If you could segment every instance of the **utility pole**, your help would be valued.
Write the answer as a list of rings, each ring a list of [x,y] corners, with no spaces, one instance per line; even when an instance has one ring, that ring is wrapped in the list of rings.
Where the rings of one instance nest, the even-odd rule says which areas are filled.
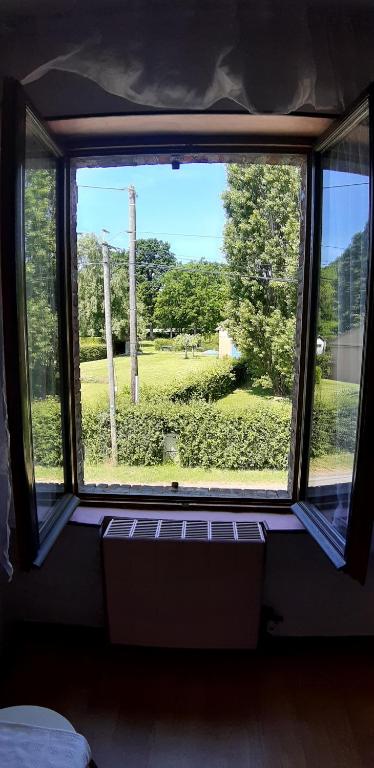
[[[136,193],[134,188],[131,184],[128,188],[129,208],[129,301],[130,323],[130,351],[131,373],[131,401],[137,404],[139,400],[138,377],[138,351],[137,328],[136,284]]]
[[[118,458],[117,443],[116,420],[115,389],[112,332],[111,302],[110,281],[110,262],[109,247],[105,239],[105,235],[108,234],[106,230],[102,230],[102,255],[104,282],[104,304],[105,326],[107,355],[108,375],[110,414],[111,452],[111,457],[113,465],[117,465]]]

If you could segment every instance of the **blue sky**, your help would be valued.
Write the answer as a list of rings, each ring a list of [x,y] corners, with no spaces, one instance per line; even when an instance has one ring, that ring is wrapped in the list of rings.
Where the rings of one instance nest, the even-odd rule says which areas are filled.
[[[123,192],[86,188],[80,185],[88,185],[110,187],[125,187],[133,183],[137,192],[137,238],[155,237],[169,242],[175,255],[182,261],[192,259],[223,260],[222,247],[222,238],[225,216],[220,194],[226,187],[226,170],[223,164],[194,164],[182,165],[180,170],[172,170],[170,165],[87,169],[78,169],[79,196],[78,209],[78,232],[94,232],[99,235],[103,227],[109,231],[108,241],[118,247],[128,247],[128,235],[124,232],[128,227],[128,203],[127,192]],[[368,180],[366,176],[332,171],[324,171],[324,215],[322,245],[322,261],[324,265],[336,259],[349,244],[354,234],[364,229],[368,216]]]
[[[368,177],[357,174],[325,170],[323,177],[324,190],[323,197],[322,256],[322,264],[327,264],[336,259],[345,249],[349,244],[354,234],[363,230],[368,219],[369,193]]]
[[[103,227],[109,231],[108,241],[118,247],[128,247],[128,235],[123,233],[128,227],[128,203],[127,192],[107,191],[86,188],[80,185],[123,187],[134,184],[137,194],[137,238],[155,237],[169,242],[175,255],[182,260],[205,258],[209,260],[223,260],[221,249],[225,216],[220,194],[226,187],[226,172],[224,164],[190,164],[181,166],[179,170],[172,170],[170,165],[89,169],[78,169],[77,180],[79,187],[78,210],[78,232],[94,232],[99,235]]]

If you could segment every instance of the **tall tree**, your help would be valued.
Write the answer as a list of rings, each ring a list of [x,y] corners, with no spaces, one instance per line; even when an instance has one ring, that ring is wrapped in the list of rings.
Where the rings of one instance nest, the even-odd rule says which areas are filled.
[[[174,329],[179,333],[186,331],[190,331],[194,333],[206,333],[214,331],[217,325],[223,319],[226,296],[226,283],[223,264],[199,260],[177,265],[176,267],[169,270],[163,279],[163,285],[157,296],[154,316],[155,322],[165,330]]]
[[[365,311],[366,299],[369,238],[368,223],[362,231],[354,234],[348,247],[333,261],[321,269],[320,295],[319,332],[327,338],[350,330],[355,327],[359,326]]]
[[[96,234],[86,234],[78,236],[78,266],[79,325],[81,336],[104,336],[105,319],[104,314],[104,293],[101,244]],[[112,328],[114,338],[119,341],[124,341],[128,338],[129,328],[129,288],[127,254],[114,252],[111,259],[111,290]],[[140,339],[145,335],[145,309],[143,303],[140,299],[137,306],[138,312],[138,333]]]
[[[32,397],[41,397],[58,392],[59,388],[58,339],[58,322],[56,298],[56,218],[55,175],[53,170],[29,166],[25,172],[25,257],[28,334],[28,353],[32,393]]]
[[[275,392],[282,395],[290,393],[293,377],[294,339],[296,318],[297,284],[300,232],[300,170],[296,167],[264,164],[242,165],[227,165],[228,189],[222,194],[227,217],[224,235],[224,243],[228,267],[229,299],[227,307],[228,327],[239,348],[246,357],[253,380],[270,380]]]
[[[138,295],[145,307],[145,317],[149,330],[150,338],[153,339],[154,314],[157,296],[162,287],[166,273],[176,264],[176,260],[175,256],[171,251],[170,243],[153,238],[147,239],[139,239],[136,243],[136,269],[137,287]]]

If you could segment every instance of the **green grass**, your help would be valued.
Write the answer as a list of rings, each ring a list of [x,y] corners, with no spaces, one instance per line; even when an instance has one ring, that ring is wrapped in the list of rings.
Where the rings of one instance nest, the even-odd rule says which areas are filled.
[[[266,401],[269,402],[288,404],[291,408],[291,403],[290,398],[282,397],[275,397],[271,391],[259,388],[246,386],[238,388],[232,393],[217,401],[216,407],[222,411],[240,413],[244,411],[254,410]],[[358,385],[349,383],[323,379],[319,389],[319,396],[326,402],[335,402],[337,394],[346,396],[347,402],[352,402],[352,399],[358,396],[359,389]]]
[[[258,471],[250,470],[228,470],[193,468],[186,468],[171,463],[155,466],[138,466],[122,465],[115,468],[109,463],[98,465],[85,464],[85,482],[90,483],[111,483],[159,485],[169,485],[173,480],[188,486],[287,489],[287,472],[267,470]],[[194,358],[190,355],[186,361],[183,352],[155,352],[152,342],[144,342],[143,347],[143,354],[139,355],[140,392],[142,386],[162,386],[176,379],[180,379],[194,371],[202,371],[215,364],[216,358],[198,355]],[[224,412],[240,413],[254,411],[265,403],[283,404],[291,410],[291,402],[289,398],[274,397],[271,390],[243,386],[215,403],[215,407]],[[107,360],[81,363],[82,401],[83,405],[108,400],[107,383]],[[338,471],[347,472],[351,467],[353,457],[349,454],[336,454],[313,459],[312,466],[313,475],[319,474],[323,476],[334,475]],[[319,390],[320,396],[327,402],[335,400],[337,392],[346,395],[349,402],[358,394],[358,385],[327,380],[322,380]],[[115,369],[117,392],[130,385],[130,361],[127,356],[115,357]],[[39,481],[52,481],[57,477],[58,471],[51,468],[37,467],[37,477]]]
[[[188,359],[184,359],[184,352],[155,352],[153,343],[145,342],[142,346],[144,351],[138,358],[140,393],[142,385],[163,386],[176,378],[180,379],[194,371],[201,371],[205,370],[216,362],[216,358],[200,355],[193,358],[190,352]],[[108,388],[107,359],[103,360],[81,363],[81,383],[82,403],[91,405],[98,401],[108,400]],[[115,377],[118,394],[125,386],[130,387],[130,357],[120,356],[115,358],[114,364],[115,368]]]
[[[171,481],[176,481],[183,485],[189,486],[241,488],[287,490],[287,472],[271,470],[229,470],[194,468],[182,467],[177,464],[170,463],[154,466],[139,466],[123,465],[115,467],[108,462],[98,465],[85,464],[85,482],[89,483],[165,485],[170,485]],[[336,476],[337,471],[348,472],[352,469],[352,455],[348,453],[326,455],[312,460],[311,465],[314,478],[319,474],[327,479],[329,475]],[[41,466],[36,466],[36,477],[38,482],[61,482],[61,469]]]
[[[289,398],[275,397],[267,390],[256,389],[249,387],[238,388],[228,395],[216,402],[216,407],[225,412],[231,412],[239,414],[251,410],[255,410],[265,402],[282,403],[290,406],[290,402]]]
[[[115,467],[108,463],[97,465],[85,464],[85,483],[97,483],[148,484],[170,485],[173,480],[187,486],[247,488],[261,488],[281,490],[285,490],[287,483],[287,473],[281,471],[263,470],[259,471],[251,470],[229,470],[194,468],[182,467],[176,464],[169,463],[155,466],[139,466],[123,465]],[[37,478],[39,482],[53,482],[59,475],[59,471],[53,468],[38,466],[37,471]]]
[[[359,391],[359,385],[357,384],[325,379],[322,379],[320,386],[317,390],[316,395],[320,394],[321,398],[326,403],[335,401],[337,395],[342,396],[346,396],[348,402],[352,402],[353,398],[358,397]]]

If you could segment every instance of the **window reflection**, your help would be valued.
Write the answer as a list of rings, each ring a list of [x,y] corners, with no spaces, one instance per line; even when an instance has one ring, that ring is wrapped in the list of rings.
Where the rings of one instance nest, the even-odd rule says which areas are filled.
[[[26,126],[26,148],[24,206],[25,258],[28,351],[33,445],[38,518],[41,526],[56,499],[63,494],[62,429],[60,387],[59,326],[57,291],[56,224],[56,159],[47,149],[37,134],[32,119],[28,115]],[[53,469],[49,466],[53,459]]]
[[[320,278],[314,397],[312,423],[311,458],[309,476],[309,500],[316,505],[340,534],[345,535],[347,528],[356,439],[365,314],[369,241],[368,228],[369,204],[369,136],[368,119],[364,118],[343,140],[322,155],[322,226]]]

